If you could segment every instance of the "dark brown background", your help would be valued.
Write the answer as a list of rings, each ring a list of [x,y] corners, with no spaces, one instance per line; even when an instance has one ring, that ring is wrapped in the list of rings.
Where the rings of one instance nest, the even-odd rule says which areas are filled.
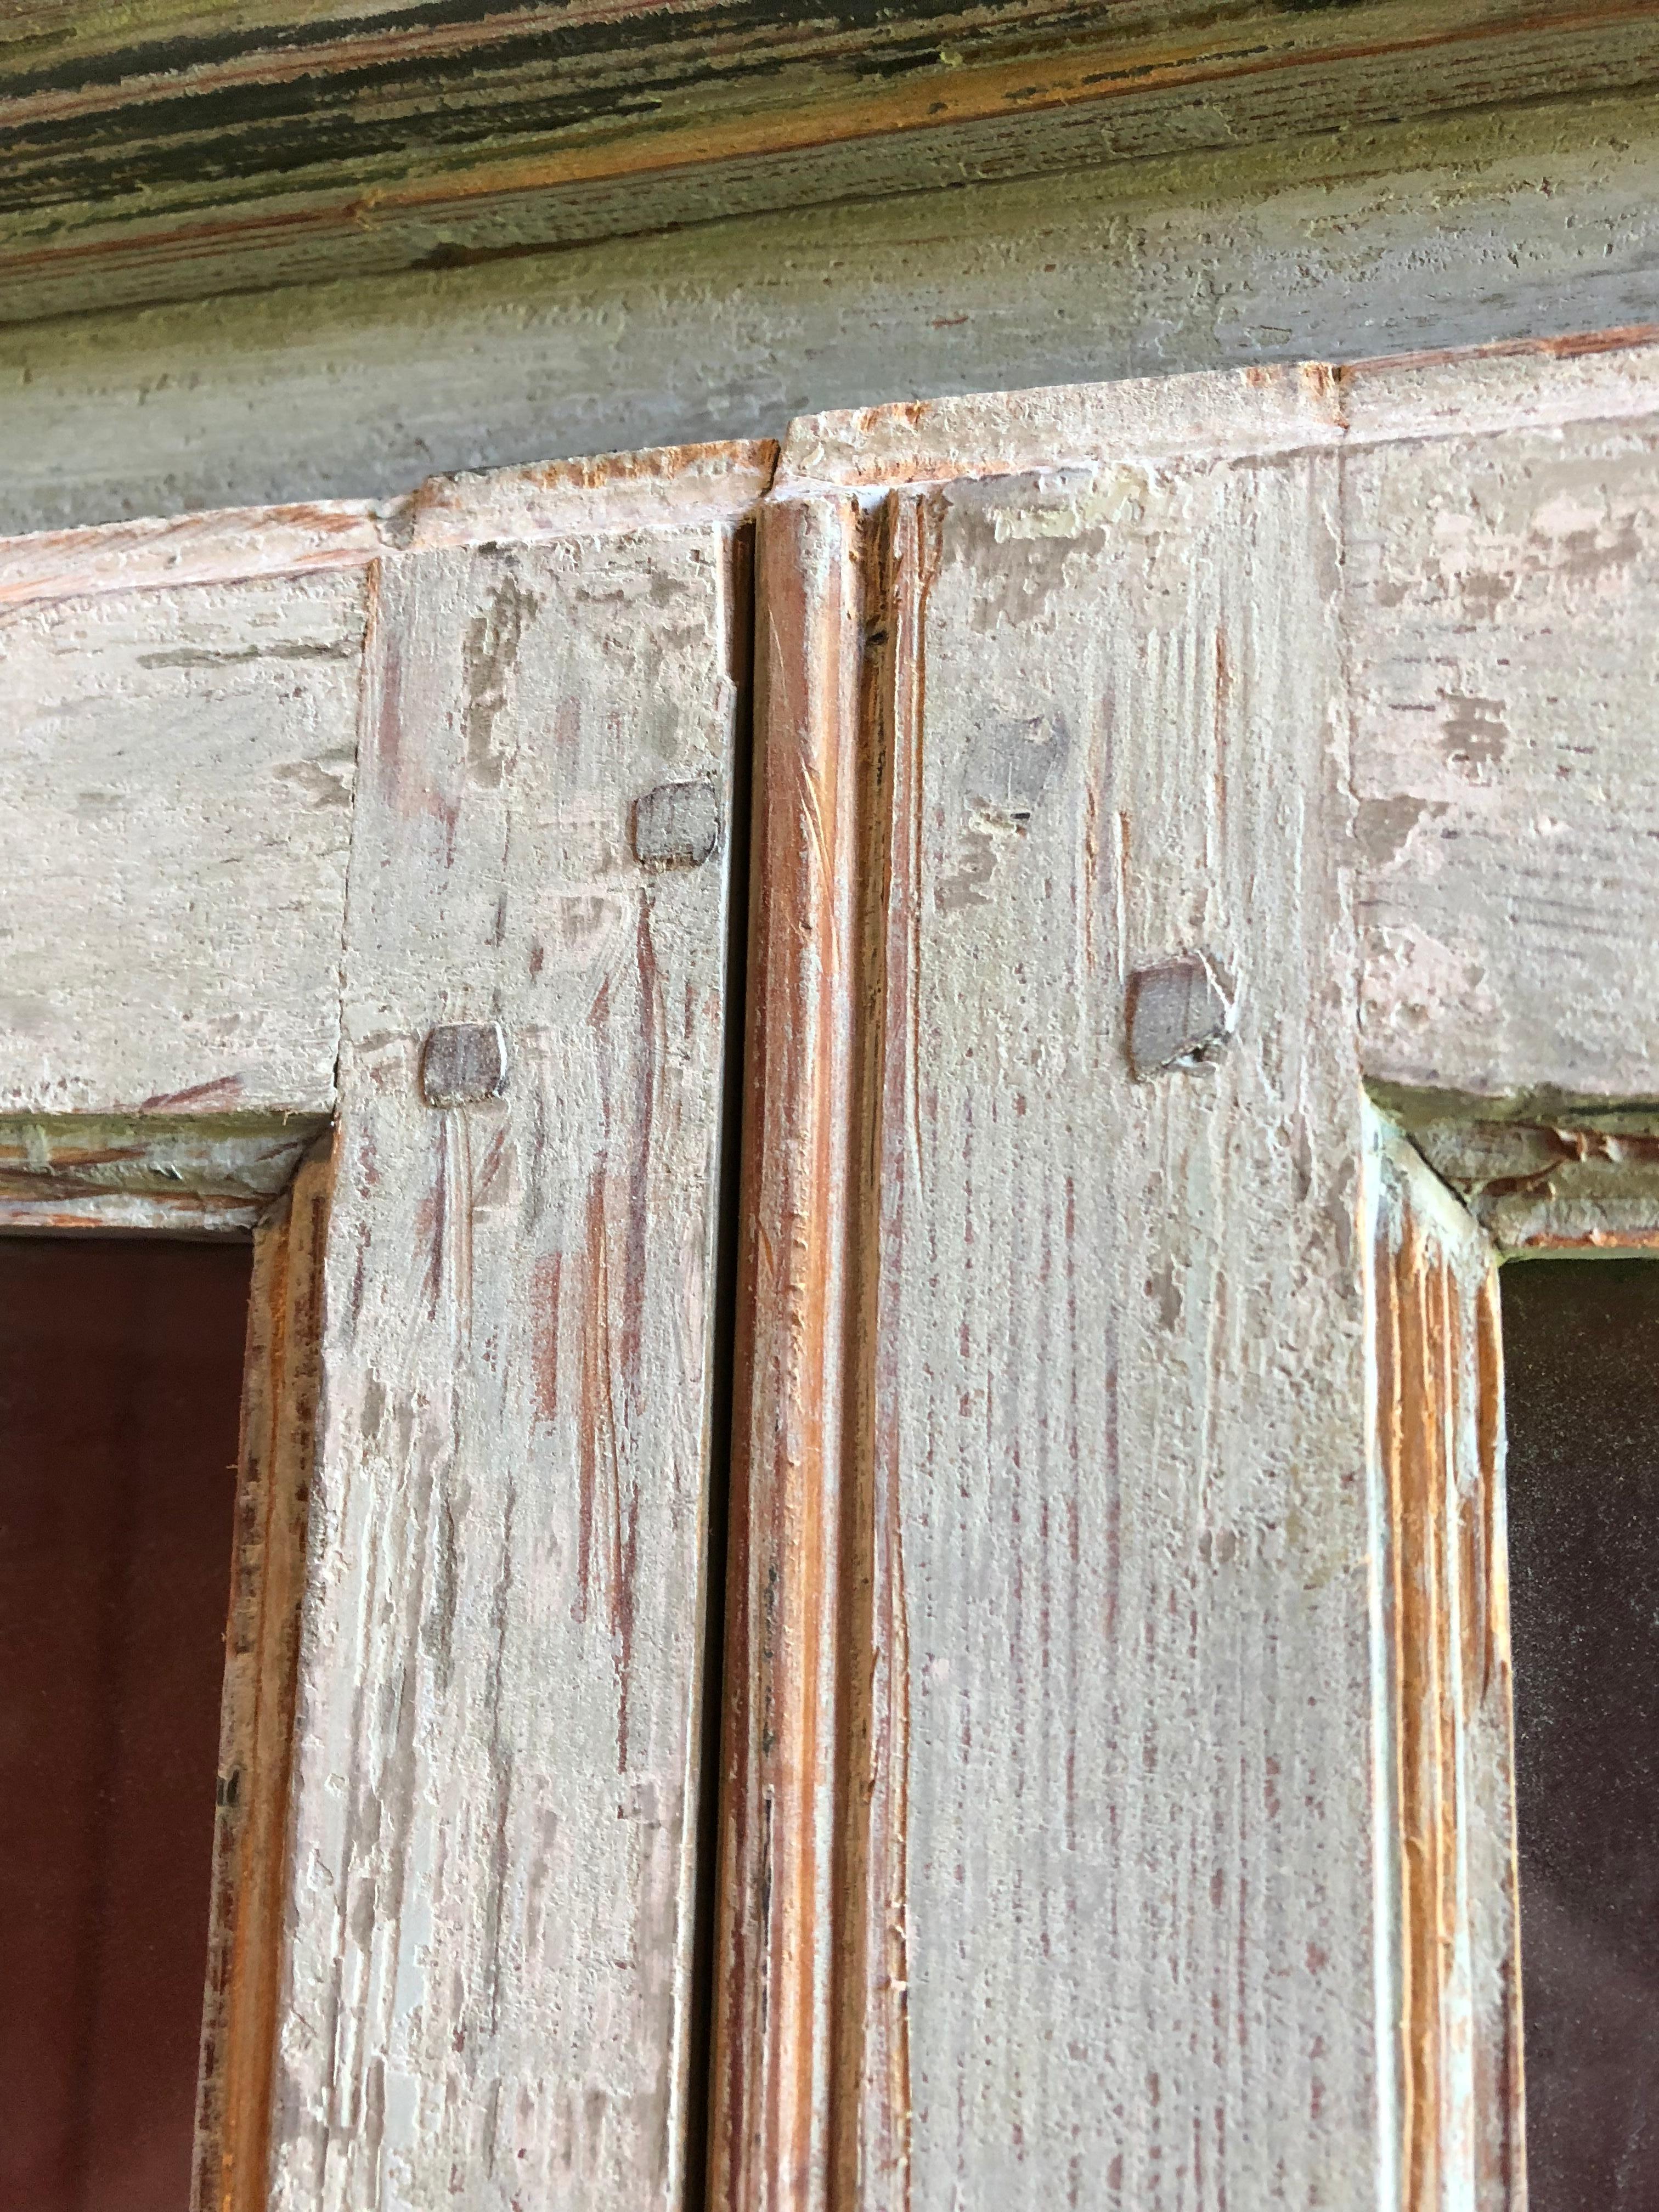
[[[1507,1267],[1502,1273],[1517,1754],[1529,2212],[1659,2212],[1659,1264],[1640,1261],[1553,1261]]]
[[[187,2200],[202,1999],[239,1403],[251,1255],[246,1247],[101,1239],[0,1240],[0,1947],[6,1998],[0,2021],[0,2212],[185,2212]]]

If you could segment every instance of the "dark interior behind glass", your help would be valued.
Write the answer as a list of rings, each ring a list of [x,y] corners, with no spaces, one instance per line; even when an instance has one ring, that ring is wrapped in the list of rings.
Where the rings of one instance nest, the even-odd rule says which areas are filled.
[[[0,2207],[29,2212],[185,2212],[204,1975],[220,1705],[250,1252],[246,1247],[125,1239],[0,1240],[0,1950],[7,2001],[0,2008]]]
[[[1638,1260],[1554,1260],[1509,1265],[1502,1271],[1530,2212],[1659,2212],[1659,1263]]]

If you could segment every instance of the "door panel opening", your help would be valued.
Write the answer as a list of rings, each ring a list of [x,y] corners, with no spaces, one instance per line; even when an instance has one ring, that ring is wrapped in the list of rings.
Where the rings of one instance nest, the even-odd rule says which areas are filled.
[[[1659,1264],[1644,1260],[1550,1260],[1502,1270],[1529,2212],[1651,2212],[1659,2206]]]
[[[251,1254],[248,1247],[155,1239],[0,1239],[0,1955],[5,1959],[8,2002],[0,2015],[0,2205],[41,2212],[184,2212],[188,2202],[208,1935],[222,1689]]]

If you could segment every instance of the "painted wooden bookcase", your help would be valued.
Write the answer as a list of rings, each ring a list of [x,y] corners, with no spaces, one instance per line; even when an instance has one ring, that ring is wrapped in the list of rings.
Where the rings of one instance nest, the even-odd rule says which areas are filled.
[[[1639,1138],[1654,1127],[1652,946],[1659,932],[1659,349],[1621,341],[1042,391],[802,420],[774,447],[705,447],[432,481],[399,501],[204,514],[14,540],[0,547],[4,919],[0,1217],[9,1228],[252,1236],[255,1246],[198,2150],[198,2212],[1166,2212],[1287,2204],[1519,2211],[1524,2197],[1496,1260],[1540,1245],[1644,1249],[1659,1237]]]

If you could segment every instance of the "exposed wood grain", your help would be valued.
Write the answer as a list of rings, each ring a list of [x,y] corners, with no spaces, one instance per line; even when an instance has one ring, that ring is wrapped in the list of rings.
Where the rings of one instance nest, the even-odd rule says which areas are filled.
[[[380,501],[339,501],[219,510],[0,538],[0,609],[109,592],[173,590],[185,586],[363,567],[388,550],[476,544],[495,537],[531,538],[589,528],[663,522],[678,511],[705,507],[711,495],[738,501],[758,495],[770,480],[775,449],[763,441],[714,442],[429,477],[407,494]]]
[[[1407,1154],[1390,1150],[1358,1235],[1362,1075],[1426,1086],[1504,1241],[1642,1240],[1606,1212],[1605,1165],[1650,1177],[1650,1132],[1612,1113],[1469,1123],[1468,1101],[1651,1091],[1641,738],[1655,670],[1641,622],[1659,414],[1651,346],[1579,346],[954,402],[799,425],[762,530],[762,701],[716,2079],[714,2200],[739,2212],[1100,2203],[1135,2211],[1363,2200],[1397,2148],[1414,2202],[1501,2201],[1516,2171],[1497,1396],[1485,1248]],[[173,1142],[202,1221],[244,1219],[279,1108],[329,1102],[314,1070],[347,1006],[272,2172],[285,2207],[681,2204],[686,2177],[726,895],[745,591],[733,536],[765,487],[769,449],[727,447],[443,480],[380,508],[283,518],[261,574],[257,518],[10,548],[17,602],[3,619],[32,719],[9,835],[76,865],[38,872],[13,924],[29,975],[62,976],[0,1137],[0,1226],[12,1205],[150,1223],[172,1170],[129,1115]],[[363,774],[347,903],[336,845],[273,841],[228,736],[316,743],[362,708]],[[325,888],[299,965],[215,933],[268,878]],[[1131,1055],[1131,1014],[1149,975],[1207,979],[1210,1021],[1193,1050]],[[309,1091],[263,1045],[228,1079],[213,990],[281,1024],[303,1006],[314,1061]],[[489,1079],[428,1087],[419,1069],[432,1031],[501,1034]],[[1369,2005],[1398,1904],[1407,2037],[1396,2066],[1387,2003]],[[108,946],[139,931],[137,971],[173,996],[108,1000]],[[1380,1490],[1392,1501],[1392,1674],[1372,1577]],[[170,734],[188,780],[150,788],[132,729]],[[1388,933],[1423,925],[1450,963],[1423,988]],[[150,806],[154,835],[70,811],[112,788]],[[1397,1869],[1369,1792],[1380,1755],[1405,1843]],[[134,1055],[169,1054],[175,1091],[138,1097]],[[105,860],[120,895],[88,909],[79,860]]]
[[[228,582],[258,574],[297,574],[338,567],[361,567],[382,548],[376,508],[364,502],[313,502],[139,520],[0,539],[0,608],[76,598],[90,593]]]
[[[668,527],[678,518],[694,519],[714,506],[734,509],[759,498],[772,481],[777,449],[770,440],[720,441],[429,477],[398,507],[394,542],[416,549],[483,543],[493,538],[531,538],[635,527]]]
[[[1647,423],[1659,410],[1659,347],[1652,324],[1340,362],[1313,360],[1237,369],[966,394],[802,416],[791,424],[779,454],[777,490],[821,482],[859,488],[1092,465],[1109,453],[1173,461],[1197,441],[1219,453],[1246,454],[1434,441],[1613,422]]]
[[[279,2208],[678,2207],[684,2200],[711,1401],[710,1335],[724,1036],[726,858],[647,872],[630,849],[631,810],[657,784],[707,782],[728,815],[742,681],[732,547],[745,503],[716,493],[648,528],[607,527],[591,501],[568,536],[389,554],[378,568],[348,927],[341,1102],[325,1293],[325,1401],[313,1517],[271,2197]],[[501,1024],[507,1064],[503,1093],[445,1109],[425,1103],[417,1070],[428,1031],[443,1024]]]
[[[1659,316],[1659,136],[1653,104],[1638,94],[1512,106],[1093,167],[1065,179],[973,179],[957,188],[717,221],[526,258],[309,288],[303,299],[256,293],[0,330],[0,466],[6,528],[17,532],[192,508],[398,492],[428,471],[779,431],[791,415],[866,402],[1372,354],[1626,325]]]
[[[823,1153],[841,1210],[775,1213],[799,1249],[755,1297],[756,1374],[777,1377],[750,1428],[750,1515],[779,1553],[816,1509],[817,1369],[797,1355],[805,1285],[845,1272],[864,1174],[880,1193],[870,1323],[848,1346],[869,1399],[867,1484],[843,1448],[840,1503],[867,1516],[872,1594],[842,1679],[887,1668],[886,1757],[863,1770],[889,1839],[833,1918],[793,1892],[746,1932],[770,1951],[769,2005],[790,2008],[826,1935],[874,1926],[867,1983],[901,1978],[900,2035],[866,2037],[828,2087],[860,2112],[858,2178],[755,2157],[750,2203],[917,2207],[1358,2201],[1372,2189],[1381,2089],[1372,2015],[1352,1997],[1370,1981],[1370,1629],[1352,931],[1345,905],[1336,456],[1210,457],[1161,465],[1121,455],[1065,472],[893,492],[884,522],[896,583],[866,642],[860,725],[833,748],[842,778],[857,760],[868,795],[824,808],[805,777],[777,794],[786,819],[760,866],[783,915],[802,864],[814,883],[855,880],[889,744],[894,805],[881,989],[862,993],[879,1066],[856,1141]],[[1238,1032],[1212,1065],[1134,1081],[1127,1062],[1123,991],[1133,969],[1200,948],[1237,996]],[[788,1070],[768,1046],[762,1151],[790,1164],[819,1112],[820,1063]],[[806,1697],[766,1711],[775,1774],[813,1757]],[[803,544],[845,508],[845,493],[797,487]],[[760,952],[763,991],[792,951],[777,923]],[[772,649],[787,663],[817,632],[784,618]],[[1281,406],[1283,442],[1303,398],[1249,390],[1246,407]],[[840,1005],[857,1005],[857,962],[841,945]]]
[[[1344,435],[1336,370],[1322,362],[1238,372],[1220,372],[962,396],[819,414],[793,422],[781,449],[775,488],[781,493],[820,483],[862,488],[1094,466],[1108,455],[1170,462],[1200,442],[1208,450],[1241,454],[1337,446]]]
[[[0,1120],[0,1227],[29,1234],[66,1228],[244,1235],[251,1232],[289,1182],[319,1127],[315,1121],[246,1117],[154,1115],[107,1120],[91,1115]]]
[[[890,1711],[904,1702],[891,1662],[891,1594],[877,1547],[872,1355],[880,1167],[875,1152],[878,1025],[884,996],[888,730],[870,721],[868,642],[887,639],[894,613],[886,539],[846,496],[765,507],[757,577],[764,628],[759,664],[757,770],[726,1674],[711,2201],[731,2208],[817,2207],[856,2200],[865,2051],[902,2039],[902,1984],[884,1958],[901,1932],[884,1929],[884,1824],[893,1787]]]
[[[1499,1251],[1507,1254],[1590,1251],[1638,1253],[1659,1249],[1659,1121],[1649,1103],[1599,1114],[1563,1114],[1552,1121],[1484,1121],[1446,1114],[1444,1101],[1395,1097],[1414,1146],[1442,1179],[1456,1192]]]
[[[5,750],[0,763],[0,921],[8,971],[0,990],[0,1109],[10,1114],[326,1114],[334,1098],[344,902],[369,564],[392,548],[463,547],[635,526],[647,529],[757,498],[771,474],[772,447],[714,445],[430,480],[399,500],[220,513],[0,541],[0,656],[6,672]],[[112,1196],[100,1209],[112,1224],[141,1214]]]
[[[1012,2205],[1082,2199],[1139,2208],[1361,2194],[1370,2182],[1377,2090],[1369,2025],[1352,2013],[1369,1929],[1364,1495],[1352,1439],[1358,1379],[1349,929],[1339,883],[1334,471],[1316,457],[1266,471],[1194,459],[1159,479],[1121,467],[1052,491],[1029,481],[945,494],[926,635],[919,873],[908,945],[914,1036],[895,1038],[909,1113],[884,1130],[884,1162],[908,1165],[901,1277],[890,1313],[911,1667],[908,1918],[913,2203],[946,2207],[961,2185]],[[1237,990],[1239,1032],[1214,1067],[1133,1085],[1126,1065],[1122,985],[1134,968],[1197,944]]]
[[[1366,937],[1361,1055],[1376,1084],[1479,1099],[1610,1100],[1647,1095],[1658,1042],[1644,981],[1659,920],[1654,852],[1659,813],[1646,706],[1659,673],[1650,600],[1659,512],[1659,354],[1645,330],[1337,368],[1326,365],[974,398],[811,418],[793,426],[780,461],[780,488],[823,482],[866,486],[1024,468],[1088,469],[1106,454],[1167,467],[1192,443],[1244,456],[1340,452],[1346,667],[1354,716],[1352,859]]]
[[[1643,86],[1659,70],[1659,31],[1640,0],[1591,0],[1544,11],[1531,0],[1368,0],[1345,9],[1005,0],[981,8],[799,11],[749,0],[694,8],[623,3],[609,7],[245,9],[209,23],[190,5],[112,11],[101,27],[27,8],[0,33],[9,96],[0,103],[0,255],[9,317],[527,249],[755,210],[1243,142],[1549,94]]]
[[[1383,1081],[1492,1097],[1532,1094],[1612,1099],[1650,1094],[1659,1032],[1646,980],[1659,927],[1659,771],[1650,731],[1659,652],[1652,606],[1659,580],[1659,409],[1643,420],[1578,422],[1384,447],[1349,459],[1346,531],[1368,960],[1364,1015],[1366,1066]]]
[[[1391,1972],[1386,1977],[1398,2039],[1398,2203],[1408,2212],[1437,2212],[1452,2203],[1503,2212],[1525,2202],[1521,2013],[1506,1538],[1504,1510],[1502,1370],[1495,1252],[1477,1224],[1400,1136],[1382,1127],[1369,1153],[1375,1431],[1386,1522],[1382,1556],[1391,1729],[1384,1800],[1394,1843]]]
[[[314,1462],[330,1161],[322,1149],[310,1157],[255,1233],[225,1678],[192,2212],[263,2212],[288,1856],[287,1827],[309,1492]]]

